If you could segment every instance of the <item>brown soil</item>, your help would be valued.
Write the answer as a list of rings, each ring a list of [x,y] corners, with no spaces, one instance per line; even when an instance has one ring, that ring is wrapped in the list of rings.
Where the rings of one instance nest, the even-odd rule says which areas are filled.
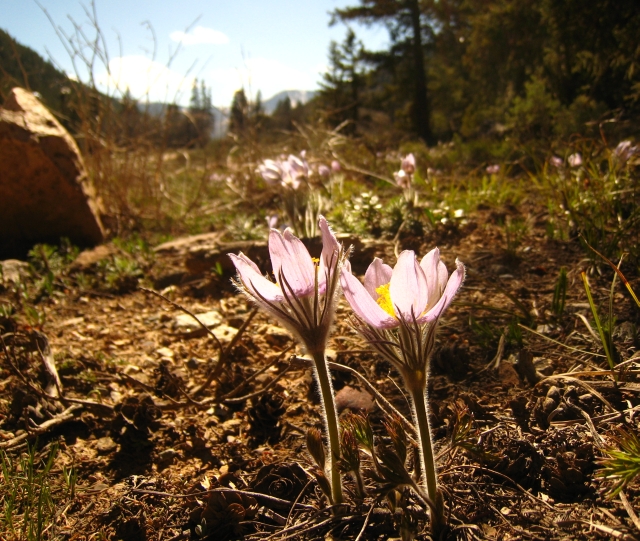
[[[401,514],[375,493],[375,482],[365,476],[369,494],[363,501],[354,497],[354,482],[346,476],[347,506],[333,514],[310,472],[313,463],[306,451],[305,434],[310,427],[321,426],[321,414],[310,371],[291,357],[303,353],[286,331],[259,311],[223,358],[224,365],[207,385],[221,352],[208,334],[176,327],[180,309],[147,292],[81,289],[69,269],[57,281],[54,293],[36,304],[47,315],[40,329],[29,327],[23,313],[0,320],[5,345],[0,357],[0,444],[10,456],[18,456],[36,436],[17,442],[13,439],[50,419],[65,420],[40,430],[37,454],[44,457],[54,441],[61,447],[52,476],[64,467],[75,466],[78,477],[75,496],[66,498],[56,519],[56,538],[74,540],[107,539],[145,540],[212,539],[398,539]],[[467,265],[467,281],[441,323],[429,387],[432,424],[452,539],[634,539],[640,535],[632,513],[640,508],[640,482],[625,487],[626,507],[620,498],[605,498],[612,482],[596,476],[599,461],[622,425],[638,432],[640,389],[636,364],[629,362],[617,388],[606,373],[601,348],[578,315],[592,321],[579,271],[591,271],[590,283],[601,306],[606,305],[612,273],[603,265],[599,276],[576,241],[561,243],[546,239],[543,216],[532,211],[511,209],[479,211],[464,225],[438,229],[424,238],[404,239],[399,247],[424,251],[437,244],[450,270],[457,256]],[[252,314],[252,306],[229,286],[229,276],[185,274],[181,260],[159,255],[146,271],[146,283],[162,287],[167,298],[195,313],[215,311],[222,317],[218,329],[223,349]],[[410,413],[396,373],[372,352],[348,325],[349,308],[341,300],[330,344],[332,360],[357,370],[408,418]],[[377,437],[385,414],[362,391],[362,383],[347,372],[334,371],[334,387],[345,406],[368,408]],[[519,213],[528,220],[528,232],[516,249],[508,254],[501,223],[505,215]],[[638,312],[624,289],[618,286],[614,296],[618,330],[638,325]],[[411,523],[421,539],[429,538],[426,511],[407,489],[405,524]],[[561,265],[568,269],[569,284],[565,311],[560,319],[550,312],[555,285]],[[61,380],[61,395],[49,384],[42,359],[45,335]],[[621,362],[636,354],[636,334],[620,332],[615,343]],[[16,304],[14,285],[0,286],[0,301]],[[389,241],[384,258],[392,263],[394,247]],[[516,326],[518,322],[545,335],[540,336]]]

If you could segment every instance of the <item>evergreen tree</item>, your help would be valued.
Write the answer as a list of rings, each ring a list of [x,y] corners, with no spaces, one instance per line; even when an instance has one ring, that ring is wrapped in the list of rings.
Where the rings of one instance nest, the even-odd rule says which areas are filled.
[[[238,136],[246,136],[249,125],[249,106],[244,89],[241,89],[235,92],[231,106],[229,122],[229,131]]]
[[[348,120],[352,122],[351,128],[347,128],[346,132],[354,132],[359,118],[359,109],[361,105],[361,89],[363,85],[364,74],[362,66],[364,49],[362,43],[356,39],[356,35],[350,28],[344,41],[341,45],[331,41],[329,55],[329,70],[324,74],[318,101],[323,108],[328,121],[334,127]]]
[[[333,19],[345,22],[354,20],[368,24],[384,24],[388,29],[392,44],[389,52],[370,57],[378,62],[380,66],[390,67],[393,74],[397,79],[395,91],[401,93],[410,105],[410,121],[413,132],[429,144],[434,142],[431,129],[431,112],[428,92],[425,47],[425,37],[430,38],[434,31],[433,26],[435,22],[431,13],[423,14],[421,10],[431,9],[431,2],[426,2],[421,6],[420,0],[360,0],[360,6],[334,10]],[[405,65],[409,59],[409,66]]]

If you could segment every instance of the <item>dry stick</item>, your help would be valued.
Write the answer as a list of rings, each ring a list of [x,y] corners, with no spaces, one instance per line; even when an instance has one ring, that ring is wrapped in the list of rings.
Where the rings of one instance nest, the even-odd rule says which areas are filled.
[[[284,526],[287,527],[294,511],[295,510],[295,506],[303,496],[307,489],[315,480],[314,478],[310,478],[306,484],[301,490],[296,498],[293,502],[292,506],[286,518]]]
[[[556,511],[553,507],[542,499],[535,496],[526,490],[518,483],[506,475],[491,469],[471,464],[462,464],[448,470],[445,470],[440,472],[441,477],[458,469],[473,469],[503,478],[513,484],[517,489],[536,502],[542,504],[552,511]]]
[[[505,348],[505,342],[506,338],[503,332],[500,337],[496,354],[494,357],[480,372],[487,370],[497,370],[499,367],[503,357]]]
[[[554,523],[561,527],[566,526],[573,526],[577,524],[586,525],[610,536],[616,539],[620,539],[624,541],[637,541],[637,538],[605,525],[589,521],[578,519],[570,519],[558,521]]]
[[[291,350],[295,346],[291,345],[286,348],[286,349],[279,353],[273,361],[262,368],[247,378],[235,388],[231,391],[218,398],[222,401],[229,398],[232,398],[249,383],[259,376],[267,370],[279,362],[286,353]]]
[[[354,369],[336,362],[329,362],[328,364],[329,368],[339,371],[346,372],[356,377],[368,390],[374,394],[382,409],[388,409],[387,413],[391,413],[397,415],[404,427],[413,435],[418,434],[412,423],[405,418],[396,408],[389,403],[386,399],[367,379]],[[292,356],[292,362],[300,362],[306,365],[310,365],[312,361],[304,357]]]
[[[4,353],[8,361],[11,368],[22,381],[24,383],[38,395],[44,398],[60,402],[66,405],[71,403],[86,406],[106,409],[112,412],[114,408],[107,404],[84,399],[71,398],[60,396],[55,397],[48,394],[45,391],[31,383],[19,369],[10,357],[4,338],[7,335],[2,335],[0,338]]]
[[[227,347],[221,351],[218,361],[215,366],[210,372],[204,383],[193,391],[192,396],[197,396],[205,390],[220,373],[222,369],[226,364],[226,360],[231,350],[237,343],[244,332],[245,332],[252,320],[258,312],[258,308],[256,306],[249,314],[238,331],[233,337]]]
[[[372,504],[369,509],[365,518],[365,520],[361,529],[358,535],[355,540],[355,541],[359,541],[361,540],[365,530],[368,525],[371,515],[375,507],[376,506]]]
[[[146,494],[179,499],[186,498],[197,498],[207,494],[222,492],[234,493],[253,497],[257,500],[262,500],[272,504],[281,506],[281,508],[288,508],[293,502],[272,496],[259,493],[227,488],[218,488],[205,491],[201,491],[193,494],[174,494],[158,491],[142,489],[132,489],[131,492],[138,494]],[[311,511],[318,511],[315,507],[297,502],[295,507]]]
[[[4,442],[0,442],[0,449],[6,449],[17,445],[26,439],[30,437],[44,433],[53,427],[61,424],[74,418],[73,412],[81,408],[81,405],[72,405],[61,413],[37,426],[29,432],[26,432],[10,440]]]
[[[257,391],[241,397],[232,398],[228,398],[221,401],[225,404],[234,404],[241,403],[249,399],[259,396],[265,392],[270,388],[286,374],[291,367],[291,362],[279,375],[272,379],[269,383],[259,390]]]
[[[629,502],[623,490],[619,492],[619,497],[624,507],[632,521],[637,530],[640,531],[640,519]]]

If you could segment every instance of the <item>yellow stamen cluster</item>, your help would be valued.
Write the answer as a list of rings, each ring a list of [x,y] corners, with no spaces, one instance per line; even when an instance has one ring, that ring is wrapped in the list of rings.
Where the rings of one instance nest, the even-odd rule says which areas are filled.
[[[375,290],[379,297],[376,302],[381,308],[391,316],[395,317],[395,313],[389,290],[390,282],[379,287]]]

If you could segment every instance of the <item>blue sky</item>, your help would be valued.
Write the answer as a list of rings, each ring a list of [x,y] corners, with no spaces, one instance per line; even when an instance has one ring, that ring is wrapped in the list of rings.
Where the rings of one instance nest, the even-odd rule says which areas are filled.
[[[95,0],[95,7],[109,55],[109,60],[96,63],[92,73],[100,86],[116,95],[128,87],[137,98],[145,98],[147,90],[150,101],[173,101],[188,104],[192,78],[203,79],[212,92],[214,106],[228,106],[236,89],[243,87],[254,96],[259,89],[264,100],[284,89],[315,90],[327,63],[330,40],[342,41],[346,33],[345,25],[328,26],[331,11],[335,8],[358,4],[357,0],[155,0]],[[70,74],[74,73],[74,64],[42,8],[46,10],[57,26],[69,36],[74,32],[72,18],[89,37],[96,35],[83,8],[91,9],[91,3],[74,0],[40,0],[41,9],[35,0],[0,0],[0,26],[20,42],[32,48]],[[388,39],[385,29],[355,26],[354,30],[368,48],[382,48]],[[87,75],[80,61],[79,75],[83,80]],[[178,47],[178,51],[170,65],[169,60]]]

